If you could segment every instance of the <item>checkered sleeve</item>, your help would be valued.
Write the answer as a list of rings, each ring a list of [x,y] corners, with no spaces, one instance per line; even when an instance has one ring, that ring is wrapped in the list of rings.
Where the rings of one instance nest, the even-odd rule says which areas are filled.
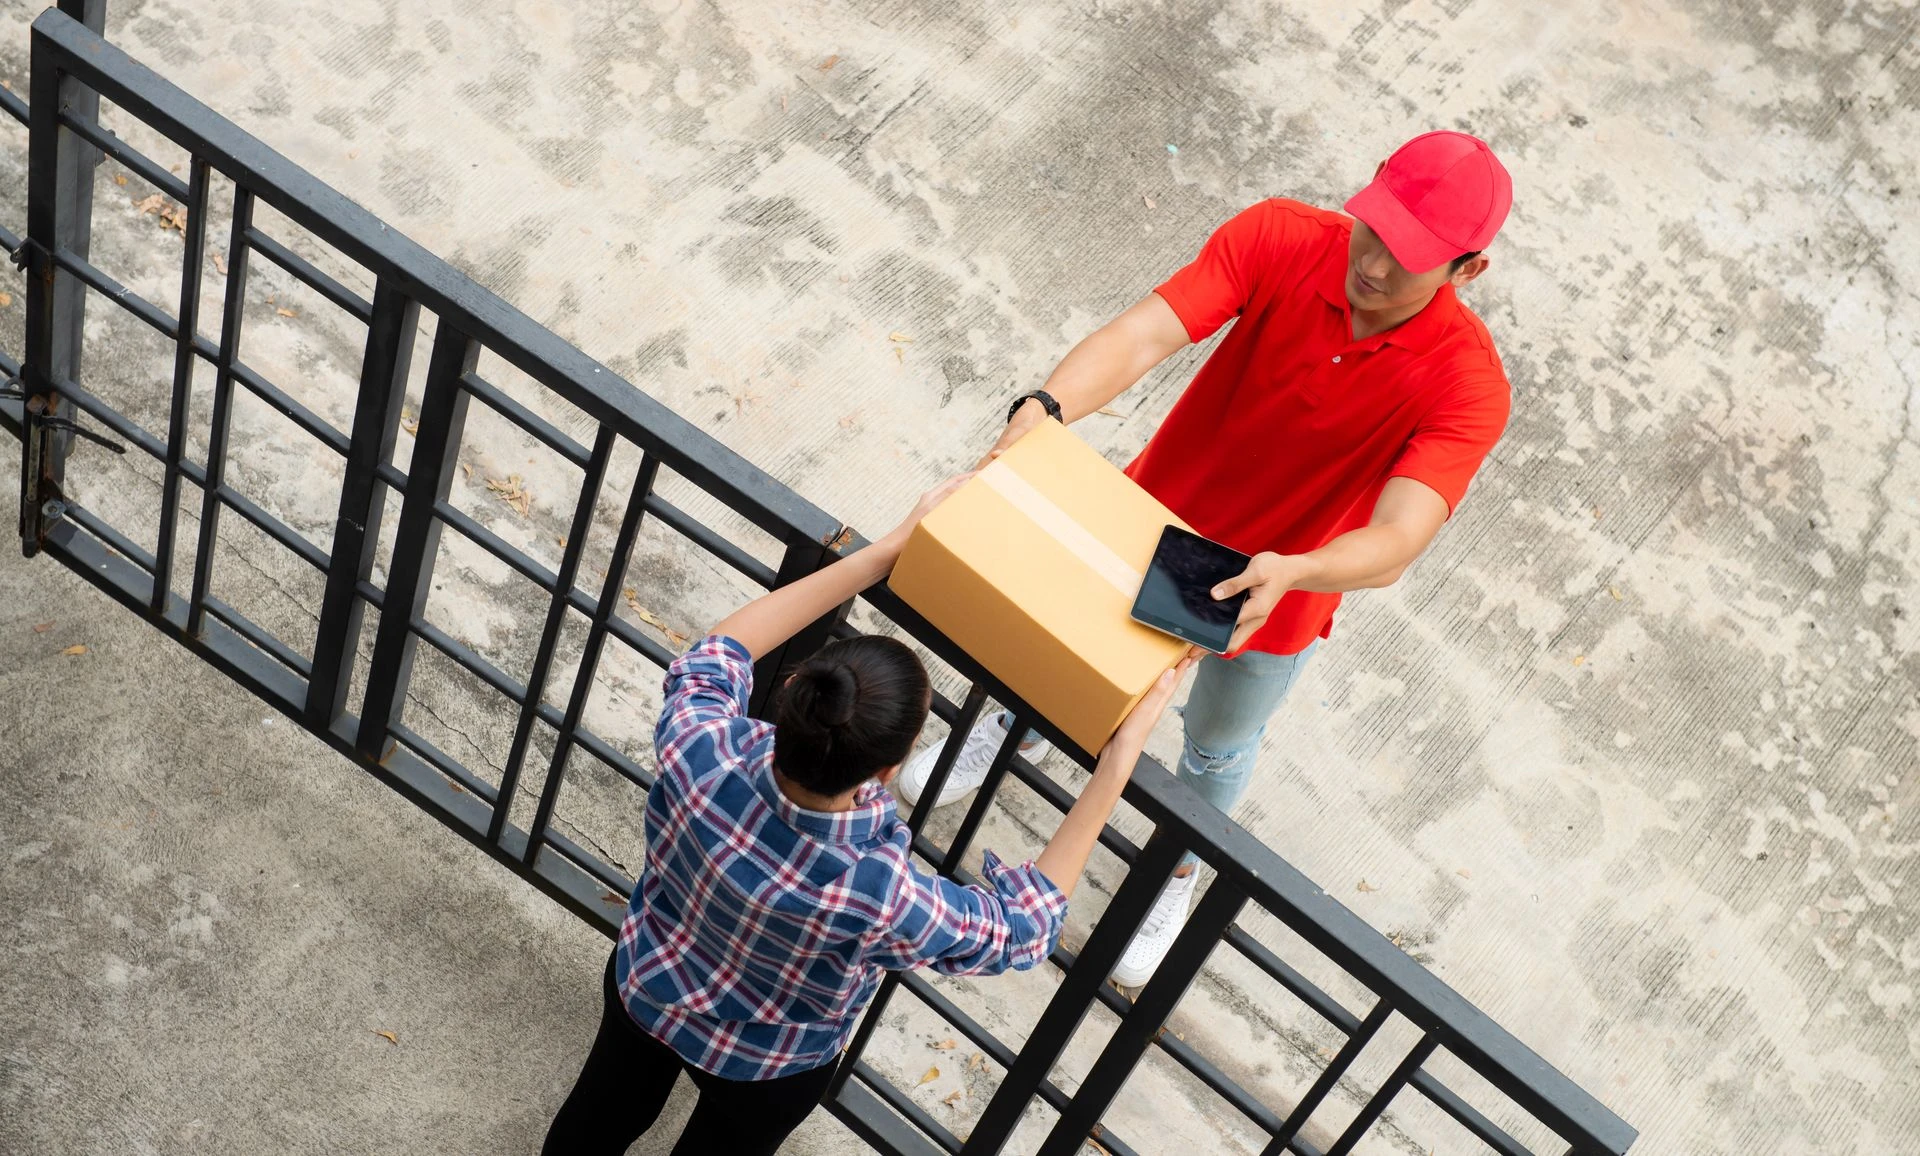
[[[927,966],[948,975],[989,975],[1030,968],[1048,957],[1059,937],[1067,905],[1066,897],[1030,863],[1009,867],[988,851],[983,874],[987,885],[963,886],[945,878],[921,876],[902,860],[895,888],[889,898],[883,930],[868,958],[872,963],[892,971]]]
[[[655,746],[662,774],[681,779],[737,756],[735,720],[744,719],[752,686],[751,656],[738,641],[718,635],[702,639],[668,668],[663,689],[663,707],[655,730]]]

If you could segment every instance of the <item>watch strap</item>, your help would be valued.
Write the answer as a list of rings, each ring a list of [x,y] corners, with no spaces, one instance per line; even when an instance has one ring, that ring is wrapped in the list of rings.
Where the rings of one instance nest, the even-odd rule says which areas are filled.
[[[1008,412],[1007,421],[1010,422],[1027,400],[1038,400],[1050,418],[1064,423],[1063,411],[1057,400],[1044,390],[1034,390],[1020,396],[1014,400]]]

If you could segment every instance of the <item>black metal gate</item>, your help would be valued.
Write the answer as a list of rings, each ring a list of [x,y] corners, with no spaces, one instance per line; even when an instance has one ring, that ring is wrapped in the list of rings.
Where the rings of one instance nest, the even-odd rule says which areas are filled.
[[[650,518],[766,588],[799,578],[858,541],[845,527],[648,396],[118,50],[99,36],[105,0],[68,0],[33,23],[30,103],[0,89],[0,106],[29,129],[29,188],[26,236],[0,235],[27,273],[25,356],[0,360],[14,393],[0,403],[0,421],[23,442],[20,529],[25,552],[63,563],[580,916],[611,933],[633,881],[552,825],[572,751],[587,751],[631,781],[636,811],[650,778],[644,766],[582,722],[596,666],[610,641],[665,667],[671,649],[617,613],[636,536]],[[1527,1118],[1576,1156],[1625,1153],[1635,1131],[1249,834],[1148,759],[1125,796],[1157,829],[1143,846],[1109,827],[1101,844],[1131,866],[1081,951],[1056,950],[1057,991],[1018,1049],[994,1036],[925,975],[890,976],[861,1024],[827,1106],[879,1152],[993,1154],[1036,1101],[1057,1117],[1039,1152],[1076,1153],[1090,1136],[1110,1154],[1135,1151],[1100,1120],[1148,1050],[1157,1048],[1268,1137],[1264,1153],[1347,1154],[1410,1089],[1493,1150],[1511,1156],[1537,1151],[1510,1134],[1511,1118]],[[1161,1029],[1215,951],[1229,952],[1284,989],[1343,1037],[1307,1089],[1288,1103],[1263,1103],[1226,1072],[1233,1064]],[[246,363],[240,340],[249,262],[270,261],[366,326],[349,429],[335,426]],[[476,401],[578,468],[583,483],[557,568],[509,544],[448,501],[467,416]],[[519,679],[432,623],[424,613],[442,533],[450,528],[534,583],[546,596],[545,623],[529,674]],[[225,482],[236,391],[262,399],[343,462],[332,542],[324,549]],[[865,1060],[883,1013],[905,991],[1005,1072],[984,1110],[961,1138]],[[184,207],[179,307],[171,313],[118,282],[88,259],[93,185],[104,155]],[[265,628],[211,593],[210,570],[223,517],[238,516],[309,564],[324,582],[310,648]],[[490,782],[409,725],[405,706],[415,655],[424,642],[514,704],[513,743],[499,782]],[[158,331],[175,347],[167,434],[155,435],[85,387],[82,316],[89,289]],[[163,496],[154,551],[68,493],[77,437],[118,442],[161,463]],[[1191,850],[1218,873],[1163,965],[1133,1000],[1105,979],[1180,856]],[[1091,761],[881,587],[863,595],[870,609],[969,678],[962,701],[939,697],[935,711],[963,736],[993,697],[1089,766]],[[912,815],[916,851],[936,870],[968,880],[962,861],[1003,784],[1020,783],[1060,811],[1073,801],[1067,789],[1020,758],[1010,739],[955,834],[941,847],[925,831],[929,802]],[[214,175],[233,184],[227,282],[217,339],[202,335],[198,312]],[[1342,1126],[1323,1125],[1330,1096],[1395,1016],[1418,1035]],[[592,521],[617,451],[640,455],[598,591],[577,584]],[[596,432],[586,445],[475,371],[485,349],[590,417]],[[780,543],[778,562],[765,561],[656,492],[666,469]],[[1351,1010],[1248,929],[1262,910],[1371,995]],[[355,292],[255,224],[255,206],[270,206],[371,276],[371,296]],[[1075,1085],[1054,1076],[1067,1044],[1096,1002],[1119,1021],[1086,1076]],[[186,152],[189,171],[178,176],[99,125],[100,98]],[[403,472],[394,458],[414,338],[428,317],[434,324],[410,462]],[[582,617],[588,633],[562,708],[546,701],[563,619]],[[764,661],[756,685],[772,687],[781,668],[848,626],[846,606]],[[1509,1102],[1482,1112],[1433,1073],[1445,1055]],[[195,374],[211,371],[214,388],[205,426],[191,425],[188,401]],[[400,496],[384,581],[374,567],[388,493]],[[199,503],[197,538],[182,545],[176,514],[182,499]],[[935,782],[949,771],[960,744],[949,740]],[[530,817],[513,813],[524,786],[535,798]],[[552,747],[537,758],[536,727]]]

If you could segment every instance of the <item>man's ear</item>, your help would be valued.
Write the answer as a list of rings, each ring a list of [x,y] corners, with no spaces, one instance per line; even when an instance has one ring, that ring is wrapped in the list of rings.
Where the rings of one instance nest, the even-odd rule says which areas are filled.
[[[1477,255],[1451,274],[1449,281],[1456,289],[1463,287],[1483,274],[1491,263],[1485,253]]]
[[[876,772],[874,779],[884,787],[890,787],[901,769],[901,763]]]

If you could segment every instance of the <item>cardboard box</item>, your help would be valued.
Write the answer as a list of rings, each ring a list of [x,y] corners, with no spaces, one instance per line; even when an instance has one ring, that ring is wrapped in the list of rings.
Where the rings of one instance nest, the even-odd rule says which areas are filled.
[[[1183,656],[1187,643],[1132,621],[1129,611],[1165,525],[1186,525],[1057,421],[1044,421],[925,518],[913,533],[889,581],[898,595],[1083,748],[1098,752],[1159,674]]]

